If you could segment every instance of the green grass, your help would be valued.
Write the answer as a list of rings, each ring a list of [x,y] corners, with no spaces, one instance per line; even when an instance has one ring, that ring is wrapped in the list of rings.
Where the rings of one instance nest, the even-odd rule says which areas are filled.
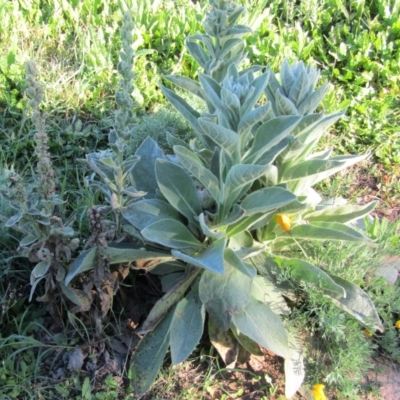
[[[122,19],[121,6],[132,9],[136,23],[134,48],[137,54],[135,65],[136,134],[129,145],[133,152],[148,134],[166,150],[170,150],[164,136],[167,131],[187,141],[194,132],[177,113],[167,106],[157,84],[164,74],[175,73],[196,78],[198,66],[188,55],[184,48],[185,36],[201,30],[202,11],[208,2],[124,0],[84,0],[0,1],[0,137],[2,145],[0,152],[0,190],[8,187],[2,175],[13,168],[27,178],[35,167],[33,136],[36,130],[24,111],[24,61],[31,59],[37,63],[45,94],[42,110],[47,113],[47,130],[54,167],[58,176],[58,188],[66,203],[60,207],[60,214],[76,217],[75,227],[82,239],[87,237],[87,209],[102,200],[85,182],[86,169],[80,161],[86,154],[106,147],[107,136],[113,124],[115,104],[114,93],[119,78],[116,69],[120,47],[119,27]],[[243,2],[251,8],[248,20],[255,28],[256,33],[246,39],[250,48],[248,58],[251,63],[269,64],[276,71],[284,58],[314,63],[320,67],[324,78],[333,84],[324,102],[326,113],[346,108],[346,117],[337,124],[322,145],[333,147],[338,154],[372,152],[371,161],[320,184],[319,189],[325,197],[344,196],[355,202],[374,191],[382,201],[381,208],[395,208],[400,200],[400,22],[400,3],[394,0],[350,1],[338,0],[260,1]],[[400,247],[399,224],[375,223],[367,227],[367,232],[379,241],[377,248],[357,248],[345,245],[322,244],[306,246],[305,251],[315,262],[363,287],[373,299],[386,328],[385,332],[366,339],[358,324],[336,309],[321,296],[304,287],[302,301],[289,322],[303,330],[304,336],[310,343],[307,359],[307,383],[324,380],[329,388],[343,395],[358,396],[362,374],[370,367],[369,357],[377,351],[400,364],[399,337],[393,323],[400,318],[399,285],[388,286],[384,279],[375,276],[371,265],[383,262]],[[45,376],[42,364],[45,358],[91,340],[78,336],[70,320],[65,338],[51,337],[57,349],[40,344],[34,337],[37,326],[43,328],[46,309],[37,303],[28,304],[30,264],[13,256],[18,245],[19,236],[6,231],[2,223],[0,228],[2,251],[0,268],[0,397],[24,399],[76,398],[101,400],[130,398],[121,381],[110,375],[99,385],[84,373],[72,373],[60,381]],[[229,388],[217,356],[202,347],[194,359],[176,369],[164,368],[151,392],[154,399],[167,397],[172,390],[178,393],[176,398],[199,399],[218,395],[221,399],[238,398],[242,395],[238,387]],[[264,397],[279,399],[279,390],[263,375],[255,375],[247,380],[260,381]],[[0,208],[6,215],[12,215],[7,202],[1,199]],[[360,180],[367,175],[373,180],[373,185]],[[186,98],[196,109],[200,106],[192,98]],[[94,354],[99,350],[90,344]]]

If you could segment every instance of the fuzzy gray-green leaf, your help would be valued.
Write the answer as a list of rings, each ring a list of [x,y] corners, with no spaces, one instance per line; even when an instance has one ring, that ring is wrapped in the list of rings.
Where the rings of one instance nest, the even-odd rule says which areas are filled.
[[[264,154],[282,141],[294,129],[301,119],[301,117],[292,115],[290,116],[282,116],[274,118],[266,122],[259,127],[255,135],[254,142],[245,157],[245,163],[257,163],[257,160],[261,158]]]
[[[215,201],[220,202],[220,197],[219,182],[215,175],[208,169],[203,165],[199,157],[193,152],[181,146],[174,146],[174,151],[179,160],[184,167],[205,187],[214,199]]]
[[[65,285],[67,285],[71,282],[74,277],[83,272],[93,269],[95,264],[96,252],[97,248],[90,248],[92,249],[82,251],[72,264],[65,279]]]
[[[280,356],[285,358],[289,355],[288,346],[288,341],[285,329],[279,317],[271,311],[267,305],[251,297],[249,302],[243,311],[237,314],[234,314],[232,321],[236,328],[245,335],[262,346]]]
[[[175,365],[185,360],[192,353],[202,336],[204,328],[205,318],[205,309],[198,295],[198,290],[194,289],[180,301],[175,309],[173,318],[171,323],[170,334],[171,332],[170,341],[172,365]]]
[[[159,188],[161,192],[172,206],[187,218],[190,222],[195,222],[195,218],[202,212],[202,207],[199,198],[197,190],[192,178],[181,167],[164,160],[157,160],[156,165],[156,175]]]
[[[261,189],[250,194],[244,198],[240,205],[245,210],[248,215],[258,213],[265,213],[269,211],[273,210],[286,205],[296,200],[296,196],[291,192],[285,189],[278,187],[267,188]]]
[[[179,212],[168,203],[155,197],[154,199],[148,199],[140,200],[131,204],[122,210],[123,217],[133,226],[140,231],[152,223],[164,219],[174,219],[179,220],[180,218]]]
[[[224,272],[224,250],[226,246],[226,238],[222,238],[217,240],[205,249],[194,255],[189,255],[177,250],[172,250],[171,254],[178,259],[196,267],[205,269],[214,272],[212,273],[223,274]]]
[[[164,317],[170,309],[172,307],[183,297],[186,291],[197,276],[199,272],[198,270],[192,270],[192,272],[187,274],[179,281],[160,299],[156,303],[151,310],[145,321],[141,327],[137,331],[137,333],[142,334],[148,333],[153,330],[156,326]]]
[[[132,183],[135,189],[146,192],[147,194],[147,198],[154,198],[156,193],[157,185],[155,170],[155,164],[157,159],[165,159],[164,154],[155,141],[151,137],[147,137],[142,143],[136,151],[135,155],[140,156],[140,160],[137,161],[132,171]]]
[[[241,261],[231,249],[225,249],[225,273],[218,275],[209,271],[205,271],[201,277],[199,287],[200,299],[221,330],[228,330],[233,316],[233,315],[242,311],[247,304],[250,298],[250,292],[253,278],[249,276],[248,269],[243,265]]]
[[[373,303],[366,293],[358,286],[339,277],[330,274],[330,277],[346,291],[346,297],[341,299],[331,298],[334,304],[341,308],[357,319],[366,326],[383,332],[384,330],[382,323]]]
[[[131,359],[129,372],[128,374],[133,384],[135,396],[141,396],[149,390],[156,377],[165,357],[169,345],[170,335],[170,327],[174,310],[171,310],[165,318],[156,326],[154,330],[150,332],[141,340],[134,353]]]
[[[164,219],[155,222],[149,225],[141,231],[142,236],[147,240],[174,249],[188,249],[192,248],[197,249],[202,247],[202,243],[179,221],[171,219]]]

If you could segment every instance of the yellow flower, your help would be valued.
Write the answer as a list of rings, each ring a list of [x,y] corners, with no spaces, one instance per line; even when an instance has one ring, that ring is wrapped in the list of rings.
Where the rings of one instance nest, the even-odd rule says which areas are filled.
[[[398,320],[397,322],[396,320],[395,327],[398,329],[400,329],[400,320]]]
[[[315,384],[312,391],[314,398],[314,400],[328,400],[325,395],[323,390],[325,386],[322,384]]]
[[[373,335],[373,333],[367,329],[366,328],[362,330],[363,333],[366,338],[371,338]]]
[[[288,215],[282,214],[277,214],[275,218],[276,218],[276,221],[285,232],[289,232],[291,228],[291,221]]]

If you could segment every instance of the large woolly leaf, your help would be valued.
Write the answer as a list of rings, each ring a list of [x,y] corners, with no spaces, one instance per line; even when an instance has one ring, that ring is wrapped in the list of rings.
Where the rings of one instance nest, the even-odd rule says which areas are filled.
[[[322,240],[357,241],[370,241],[368,238],[356,230],[343,224],[334,222],[320,222],[316,221],[311,224],[304,224],[293,227],[290,232],[281,234],[281,236],[287,237]]]
[[[195,218],[202,212],[202,209],[197,190],[195,185],[192,179],[184,169],[170,162],[163,160],[157,160],[156,165],[156,173],[158,185],[162,193],[171,205],[187,218],[190,222],[195,222]]]
[[[301,119],[301,116],[282,116],[271,119],[260,126],[257,131],[252,145],[245,158],[245,163],[255,163],[268,151],[278,144],[294,129]]]
[[[290,310],[288,306],[281,293],[275,285],[262,276],[259,275],[255,277],[251,290],[251,293],[254,298],[266,304],[270,307],[271,311],[277,314],[289,314]]]
[[[249,270],[231,249],[225,249],[225,272],[221,275],[217,275],[213,272],[205,271],[201,277],[199,287],[200,299],[221,330],[228,330],[233,316],[233,315],[242,311],[247,304],[250,298],[250,291],[255,270]]]
[[[220,202],[219,185],[218,180],[214,174],[208,169],[203,165],[199,157],[193,152],[181,146],[174,146],[174,152],[183,166],[205,187],[214,199],[215,201]]]
[[[198,296],[198,290],[192,288],[191,292],[177,304],[171,324],[171,331],[170,341],[172,364],[177,364],[185,360],[192,352],[201,339],[203,333],[205,318],[205,309]]]
[[[183,297],[186,291],[190,286],[194,279],[195,279],[199,272],[198,270],[193,270],[192,272],[187,274],[180,280],[159,300],[156,303],[153,307],[144,323],[136,333],[143,334],[152,331],[155,327],[160,321],[167,313],[170,309],[173,306]]]
[[[290,398],[295,395],[295,394],[302,384],[305,376],[305,370],[303,360],[303,352],[302,350],[303,346],[299,337],[289,331],[287,332],[288,336],[289,353],[287,358],[285,358],[284,366],[285,374],[285,397]]]
[[[156,265],[174,259],[169,252],[164,252],[158,249],[150,247],[144,247],[140,245],[132,243],[112,243],[106,248],[100,248],[100,254],[106,256],[109,264],[123,264],[136,262],[138,268],[146,268],[146,263],[148,260],[150,269],[155,267]]]
[[[373,303],[365,291],[363,291],[360,287],[337,276],[329,274],[336,284],[340,285],[346,291],[346,297],[339,299],[330,297],[333,303],[347,312],[366,326],[382,332],[384,329],[375,307]]]
[[[172,250],[171,253],[176,258],[196,267],[203,268],[218,274],[224,274],[224,250],[226,246],[226,238],[221,238],[212,243],[210,246],[196,254],[190,256],[181,252],[177,250]]]
[[[286,358],[289,355],[288,342],[286,331],[279,317],[265,304],[251,297],[250,300],[244,310],[238,313],[233,315],[232,321],[236,328],[251,339],[267,349],[282,357]]]
[[[319,211],[312,212],[302,217],[311,223],[318,221],[323,222],[321,221],[331,222],[346,223],[362,217],[369,214],[376,206],[377,202],[372,202],[363,206],[353,205],[331,206],[332,207],[325,208]]]
[[[133,226],[139,231],[145,228],[152,223],[165,219],[172,219],[179,220],[180,216],[177,210],[168,203],[160,199],[154,198],[152,199],[146,199],[137,201],[132,203],[122,210],[123,217]]]
[[[147,193],[146,198],[154,198],[156,194],[156,190],[158,187],[155,172],[155,164],[157,159],[161,158],[161,159],[165,158],[163,152],[151,137],[147,137],[142,143],[134,154],[141,157],[140,158],[133,168],[132,173],[132,184],[137,189]]]
[[[258,213],[265,213],[269,211],[273,210],[286,205],[297,199],[296,196],[291,192],[285,189],[278,187],[273,187],[269,188],[265,188],[252,193],[245,197],[241,203],[241,207],[245,210],[247,215]]]
[[[154,242],[173,249],[183,249],[198,248],[202,247],[202,243],[179,221],[171,219],[164,219],[152,223],[141,231],[142,236],[149,241]]]
[[[90,248],[92,249],[82,251],[72,264],[65,278],[65,285],[67,285],[71,282],[74,277],[83,272],[93,269],[95,265],[96,253],[97,248]]]
[[[342,286],[338,285],[326,272],[304,260],[292,258],[290,259],[280,259],[276,258],[282,265],[289,269],[292,277],[297,280],[306,282],[311,283],[326,294],[328,294],[332,297],[341,299],[346,295],[345,291]]]
[[[200,113],[193,109],[186,101],[169,89],[160,84],[160,86],[164,94],[171,103],[183,116],[191,125],[195,130],[199,130],[198,118],[200,117]]]
[[[190,78],[184,76],[176,75],[165,75],[164,77],[176,85],[183,89],[187,90],[193,94],[204,100],[204,94],[203,90],[198,82]]]
[[[215,144],[225,151],[225,153],[233,160],[238,160],[239,144],[239,138],[236,132],[218,125],[204,118],[200,118],[199,121],[203,134],[210,138]]]
[[[141,340],[134,353],[132,356],[128,375],[133,383],[135,396],[141,396],[149,390],[156,377],[165,357],[169,345],[170,333],[170,327],[174,311],[172,309],[165,318],[149,333]]]
[[[230,169],[226,178],[225,187],[224,202],[224,206],[228,209],[238,200],[239,200],[242,195],[246,193],[251,186],[253,182],[269,172],[268,171],[275,167],[268,165],[264,166],[244,164],[237,164]]]

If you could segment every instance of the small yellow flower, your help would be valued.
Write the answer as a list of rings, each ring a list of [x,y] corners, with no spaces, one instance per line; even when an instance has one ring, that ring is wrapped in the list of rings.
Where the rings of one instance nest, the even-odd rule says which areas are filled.
[[[369,330],[365,328],[365,329],[362,330],[363,333],[366,338],[371,338],[373,335],[373,333]]]
[[[291,228],[291,221],[288,215],[284,214],[277,214],[275,218],[276,218],[276,221],[285,232],[289,232]]]
[[[315,384],[312,391],[314,398],[314,400],[328,400],[325,395],[323,390],[325,386],[322,384]]]
[[[397,322],[396,320],[395,327],[398,329],[400,329],[400,320],[398,320]]]

